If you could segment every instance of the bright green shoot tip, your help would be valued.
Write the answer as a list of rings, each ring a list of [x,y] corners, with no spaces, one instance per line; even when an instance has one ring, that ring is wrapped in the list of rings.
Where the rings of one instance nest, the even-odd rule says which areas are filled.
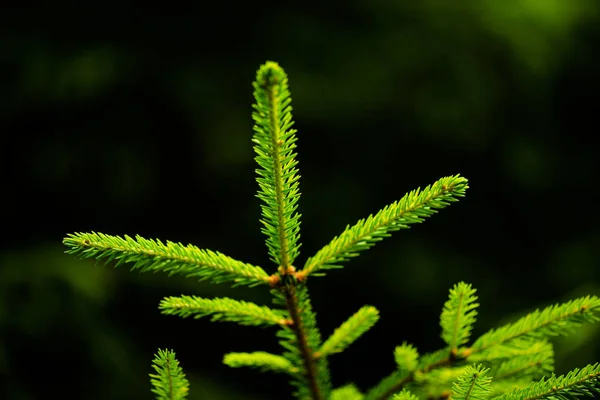
[[[257,196],[262,200],[262,231],[267,237],[266,243],[272,260],[284,271],[288,271],[299,253],[300,214],[296,211],[299,198],[299,178],[296,157],[296,130],[291,128],[293,124],[290,92],[288,88],[288,78],[284,71],[277,63],[268,61],[258,69],[254,85],[255,102],[252,116],[255,124],[253,140],[258,166],[256,170],[259,189]]]
[[[152,366],[156,373],[150,375],[152,387],[152,391],[156,396],[156,400],[182,400],[186,398],[189,390],[189,383],[175,356],[175,353],[171,350],[163,350],[159,349],[153,361]]]

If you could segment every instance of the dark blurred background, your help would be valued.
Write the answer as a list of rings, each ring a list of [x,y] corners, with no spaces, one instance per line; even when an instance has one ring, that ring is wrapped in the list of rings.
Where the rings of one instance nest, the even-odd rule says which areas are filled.
[[[475,335],[532,309],[585,294],[600,294],[599,260],[600,226],[597,212],[599,164],[594,137],[598,130],[600,3],[595,0],[374,1],[304,2],[300,4],[225,2],[176,11],[157,7],[101,9],[69,7],[12,9],[4,5],[0,14],[0,110],[2,197],[0,264],[0,399],[23,400],[48,398],[123,399],[152,398],[147,374],[156,348],[174,348],[192,383],[191,399],[290,399],[286,377],[230,368],[221,363],[223,353],[234,351],[280,351],[272,330],[162,316],[156,307],[161,298],[172,295],[226,296],[270,304],[267,289],[240,289],[99,266],[63,254],[62,238],[69,232],[92,231],[194,243],[273,270],[260,230],[251,136],[252,81],[259,65],[268,59],[279,62],[289,74],[296,123],[301,178],[302,250],[299,265],[346,226],[442,176],[460,173],[471,180],[467,197],[422,224],[398,233],[324,278],[310,279],[313,301],[324,337],[364,303],[381,309],[381,322],[345,352],[330,359],[335,386],[353,382],[365,390],[394,368],[392,349],[406,339],[424,353],[441,347],[439,315],[450,286],[463,279],[479,289],[481,308]],[[569,339],[557,339],[557,373],[600,360],[599,325],[585,327]]]

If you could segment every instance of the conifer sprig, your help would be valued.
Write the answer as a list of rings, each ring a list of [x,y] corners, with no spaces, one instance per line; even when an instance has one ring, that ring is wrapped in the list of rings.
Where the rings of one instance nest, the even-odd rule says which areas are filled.
[[[359,221],[352,227],[348,226],[343,232],[315,254],[313,257],[309,258],[300,274],[304,276],[313,275],[319,271],[341,267],[341,263],[358,255],[360,251],[366,250],[384,238],[390,236],[390,232],[408,228],[412,224],[419,223],[436,212],[462,197],[468,187],[466,179],[457,175],[442,178],[431,185],[422,190],[418,189],[410,192],[401,199],[385,207],[377,213]]]
[[[516,387],[522,386],[524,377],[533,377],[551,372],[553,368],[553,352],[551,344],[546,341],[544,337],[571,333],[578,326],[584,323],[594,322],[600,320],[600,299],[594,296],[586,296],[563,304],[550,306],[541,311],[537,310],[523,317],[516,322],[490,331],[482,336],[469,348],[460,348],[458,352],[471,361],[496,364],[491,376],[498,376],[499,382],[494,387],[495,393],[502,392],[508,387],[505,383],[513,382]],[[446,368],[452,366],[456,360],[455,354],[448,347],[420,356],[416,370],[412,370],[414,363],[410,363],[412,369],[398,369],[366,393],[365,400],[380,400],[388,398],[410,383],[429,380],[441,383],[441,377],[436,377],[430,374],[438,369],[455,370]],[[470,285],[464,285],[461,290],[457,285],[451,290],[450,301],[460,293],[468,293],[472,298],[475,292]],[[581,394],[591,384],[585,383],[574,383],[571,387],[573,393]],[[408,347],[399,353],[406,355],[411,348]],[[519,397],[510,397],[515,400],[523,400]],[[592,380],[594,387],[598,386],[596,381]],[[545,395],[539,398],[551,398]]]
[[[394,358],[398,369],[408,372],[412,372],[416,370],[418,366],[418,361],[419,355],[417,349],[413,345],[403,342],[402,345],[396,347],[394,351]]]
[[[413,394],[409,391],[405,389],[403,389],[400,393],[396,394],[393,396],[393,400],[419,400],[417,396]]]
[[[423,355],[418,360],[416,369],[414,369],[414,357],[418,354],[412,346],[407,344],[400,346],[401,358],[395,354],[396,361],[400,368],[396,370],[389,375],[382,379],[379,383],[369,390],[365,396],[365,400],[380,400],[387,399],[394,394],[401,390],[406,385],[414,381],[416,375],[421,375],[426,374],[433,370],[447,366],[451,364],[450,356],[447,348]],[[407,365],[402,369],[401,364]],[[395,351],[398,352],[398,346]]]
[[[393,372],[384,378],[376,385],[367,392],[365,396],[365,400],[382,400],[387,399],[402,389],[402,386],[413,380],[413,374],[408,371],[398,369]]]
[[[491,391],[491,378],[487,374],[490,368],[486,368],[481,365],[476,365],[474,366],[468,366],[462,374],[453,385],[451,399],[454,400],[487,400]]]
[[[209,250],[202,250],[192,245],[185,246],[180,243],[168,241],[164,244],[159,240],[146,239],[138,235],[134,239],[126,235],[122,237],[92,232],[70,234],[62,241],[68,248],[67,253],[72,254],[84,259],[93,258],[97,260],[103,260],[105,265],[116,260],[115,268],[124,263],[133,263],[131,270],[138,270],[142,272],[164,272],[173,275],[180,275],[201,280],[209,280],[214,283],[227,282],[233,282],[233,286],[240,285],[256,286],[262,284],[268,284],[269,276],[262,268],[235,260],[223,254]]]
[[[450,290],[449,299],[445,304],[440,319],[442,330],[441,338],[449,345],[451,351],[454,355],[457,353],[458,347],[468,342],[473,325],[476,320],[477,311],[476,308],[480,305],[475,301],[477,300],[476,291],[471,285],[463,282],[459,282]]]
[[[228,298],[205,299],[195,296],[189,296],[183,295],[179,297],[167,297],[161,301],[159,307],[163,314],[184,317],[192,316],[198,318],[211,315],[211,321],[228,321],[238,323],[242,325],[255,326],[289,325],[293,322],[288,318],[284,312],[244,301],[240,301]]]
[[[266,243],[272,260],[285,271],[292,265],[299,252],[300,214],[296,212],[298,201],[300,197],[296,156],[296,130],[291,128],[293,124],[291,102],[287,75],[277,63],[269,61],[262,65],[257,72],[254,84],[255,110],[252,115],[255,124],[253,141],[256,155],[255,159],[258,164],[256,171],[260,189],[257,195],[262,201],[262,231],[267,237]]]
[[[254,86],[254,96],[256,101],[253,106],[254,134],[253,139],[256,156],[259,191],[257,195],[262,201],[262,231],[267,237],[266,241],[270,257],[278,266],[281,281],[275,283],[280,286],[275,292],[287,309],[293,322],[290,330],[284,329],[279,331],[281,342],[288,351],[285,355],[303,372],[292,382],[297,388],[296,397],[318,400],[327,398],[330,391],[329,373],[325,358],[316,361],[312,353],[321,346],[321,339],[305,288],[298,287],[296,278],[288,279],[295,271],[293,263],[299,252],[300,214],[296,211],[299,198],[299,178],[295,151],[296,131],[292,128],[291,99],[288,87],[287,75],[277,63],[267,62],[258,69]]]
[[[156,400],[184,400],[187,396],[189,389],[189,383],[176,358],[175,353],[171,350],[163,350],[159,349],[153,361],[152,366],[156,373],[150,375],[152,387],[152,391],[156,396]]]
[[[363,395],[354,384],[348,384],[333,390],[329,399],[330,400],[363,400]]]
[[[351,344],[372,327],[379,320],[379,312],[375,307],[369,306],[364,306],[354,314],[334,331],[332,335],[324,342],[319,351],[314,354],[314,357],[322,357],[343,351]]]
[[[559,305],[553,305],[541,310],[536,310],[526,315],[515,322],[493,329],[479,337],[474,343],[471,349],[473,353],[483,351],[493,346],[500,345],[516,339],[541,339],[547,336],[565,335],[573,332],[575,328],[585,323],[600,321],[600,299],[595,296],[587,296],[575,299]]]
[[[461,282],[454,286],[440,318],[443,339],[448,346],[438,351],[420,356],[414,347],[405,343],[395,349],[396,370],[364,395],[353,384],[332,390],[327,357],[343,350],[376,323],[380,315],[374,307],[365,306],[347,320],[323,343],[306,287],[306,276],[321,275],[371,247],[394,231],[408,228],[462,197],[468,187],[468,181],[459,175],[445,177],[424,188],[411,191],[402,198],[346,229],[307,261],[300,271],[294,265],[300,249],[299,178],[295,151],[297,139],[293,127],[291,100],[287,76],[277,63],[268,62],[259,68],[254,84],[253,139],[262,212],[261,222],[271,260],[277,264],[278,273],[269,276],[262,268],[235,260],[220,253],[174,242],[114,236],[91,232],[70,234],[63,241],[68,253],[109,263],[133,263],[131,269],[143,272],[164,272],[198,279],[252,286],[269,284],[277,309],[228,298],[206,299],[195,296],[166,297],[159,305],[163,313],[183,317],[211,316],[213,320],[230,321],[253,326],[278,326],[277,335],[284,350],[282,356],[264,352],[226,354],[222,362],[234,368],[242,366],[286,373],[295,387],[295,396],[303,400],[382,400],[392,397],[396,400],[416,400],[419,396],[468,400],[490,399],[493,390],[498,400],[569,399],[600,394],[600,365],[596,364],[526,385],[527,380],[550,374],[553,369],[553,349],[545,337],[569,333],[581,324],[600,320],[600,298],[589,296],[531,313],[511,324],[489,331],[467,348],[477,313],[475,290],[469,285]],[[152,390],[159,400],[185,399],[188,391],[188,382],[172,351],[160,350],[153,361]]]
[[[514,339],[508,342],[488,347],[484,350],[473,353],[471,349],[466,350],[470,353],[468,357],[471,362],[477,363],[485,361],[492,361],[494,362],[509,358],[529,356],[537,354],[544,351],[550,344],[545,340],[535,340],[524,338],[526,339]]]
[[[494,382],[506,379],[529,377],[531,379],[538,379],[553,372],[554,368],[554,353],[552,344],[548,342],[540,342],[543,344],[539,347],[539,351],[534,353],[513,357],[504,361],[494,369],[493,374]]]
[[[246,367],[256,368],[262,371],[282,372],[288,374],[295,375],[299,373],[299,369],[292,364],[288,359],[282,356],[260,351],[249,353],[229,353],[224,356],[223,363],[233,368]]]
[[[594,397],[600,395],[600,364],[596,363],[580,369],[578,368],[558,377],[553,374],[550,378],[531,383],[527,387],[511,391],[492,398],[492,400],[531,400],[538,399],[571,400],[580,397]]]

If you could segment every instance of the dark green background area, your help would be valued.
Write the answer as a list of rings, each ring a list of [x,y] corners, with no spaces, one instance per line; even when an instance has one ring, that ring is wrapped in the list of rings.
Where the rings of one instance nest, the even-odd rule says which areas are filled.
[[[595,207],[599,200],[598,122],[600,5],[596,0],[518,0],[422,1],[303,2],[299,5],[225,2],[178,12],[157,7],[107,9],[43,8],[0,11],[0,106],[2,209],[0,255],[0,399],[151,399],[148,375],[156,348],[174,348],[192,384],[190,399],[289,399],[286,377],[230,368],[221,363],[223,353],[234,351],[280,351],[272,330],[162,316],[156,307],[163,297],[174,295],[226,296],[270,304],[266,289],[237,289],[98,266],[63,254],[62,238],[69,232],[94,231],[192,243],[276,271],[269,261],[260,228],[251,137],[252,80],[260,63],[277,60],[289,75],[296,123],[301,181],[302,245],[299,265],[348,225],[442,176],[460,173],[471,181],[467,197],[422,224],[398,233],[347,264],[345,269],[308,281],[324,337],[365,303],[381,309],[380,323],[345,352],[330,358],[335,386],[352,381],[365,390],[394,368],[392,348],[407,339],[423,353],[442,347],[438,317],[451,285],[463,279],[479,289],[481,308],[475,336],[528,310],[585,294],[600,294],[600,224]],[[557,339],[557,372],[600,360],[600,326],[584,327],[568,340]]]

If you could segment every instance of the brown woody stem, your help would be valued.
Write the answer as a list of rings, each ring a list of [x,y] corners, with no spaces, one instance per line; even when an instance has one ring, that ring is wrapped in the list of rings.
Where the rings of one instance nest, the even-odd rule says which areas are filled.
[[[306,377],[308,381],[313,400],[323,400],[323,396],[319,387],[317,380],[317,374],[314,355],[308,344],[302,321],[298,304],[298,298],[296,294],[296,288],[292,285],[284,287],[284,293],[288,310],[293,323],[291,327],[296,337],[299,349],[303,358]]]

